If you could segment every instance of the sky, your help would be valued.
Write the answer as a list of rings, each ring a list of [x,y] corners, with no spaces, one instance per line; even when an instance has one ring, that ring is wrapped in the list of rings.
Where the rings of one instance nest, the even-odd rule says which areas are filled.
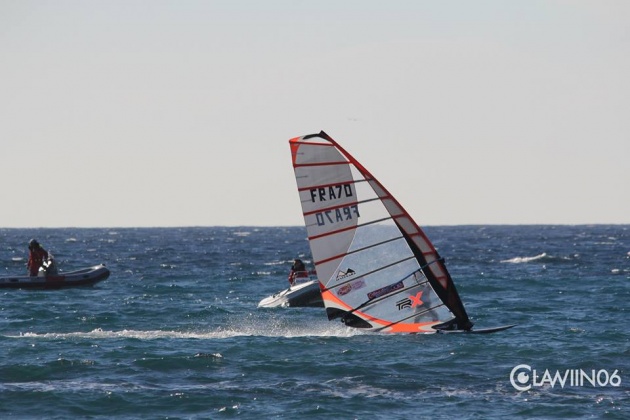
[[[303,222],[288,145],[289,138],[325,130],[375,175],[421,225],[504,224],[630,224],[630,2],[605,0],[486,1],[358,0],[171,0],[46,1],[0,0],[0,227],[298,226]]]

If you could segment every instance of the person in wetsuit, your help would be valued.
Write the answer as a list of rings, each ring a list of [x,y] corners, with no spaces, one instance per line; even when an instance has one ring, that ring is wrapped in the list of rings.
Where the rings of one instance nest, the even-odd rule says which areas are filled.
[[[29,243],[28,247],[29,249],[29,257],[27,265],[28,271],[30,276],[37,276],[39,268],[43,266],[44,262],[50,258],[50,254],[41,246],[37,240],[33,239]]]
[[[298,278],[307,278],[309,277],[304,263],[299,259],[295,259],[288,277],[289,285],[293,285]]]

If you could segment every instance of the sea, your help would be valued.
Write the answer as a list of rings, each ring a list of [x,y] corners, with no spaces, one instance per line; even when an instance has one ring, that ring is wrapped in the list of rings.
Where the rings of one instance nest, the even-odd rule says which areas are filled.
[[[491,334],[443,334],[393,335],[353,329],[327,319],[323,308],[257,308],[258,301],[287,287],[287,275],[294,257],[312,263],[304,227],[244,227],[0,229],[0,277],[26,274],[27,242],[34,237],[54,255],[62,273],[103,263],[112,271],[108,279],[91,287],[51,290],[0,289],[0,418],[90,419],[111,418],[190,419],[422,419],[426,418],[491,419],[517,418],[630,419],[630,225],[565,225],[477,226],[431,226],[424,229],[444,259],[476,329],[516,323],[514,328]]]

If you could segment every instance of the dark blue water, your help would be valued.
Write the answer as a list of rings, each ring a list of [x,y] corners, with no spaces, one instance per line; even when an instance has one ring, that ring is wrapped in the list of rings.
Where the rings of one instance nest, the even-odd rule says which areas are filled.
[[[327,320],[322,308],[257,309],[258,300],[284,288],[292,258],[310,257],[304,229],[236,227],[124,229],[0,229],[0,275],[24,274],[28,239],[35,237],[56,256],[60,269],[68,271],[104,262],[112,272],[109,279],[93,287],[50,291],[0,290],[0,417],[26,418],[361,418],[370,419],[448,418],[628,418],[630,414],[630,331],[628,324],[630,293],[630,226],[474,226],[430,227],[425,230],[445,258],[469,314],[478,328],[513,323],[518,327],[492,335],[371,335]],[[575,371],[599,374],[599,382],[561,385],[543,381],[545,369],[552,375]],[[519,392],[510,381],[511,371],[519,365],[529,365],[515,372],[530,375],[516,385],[530,388]]]

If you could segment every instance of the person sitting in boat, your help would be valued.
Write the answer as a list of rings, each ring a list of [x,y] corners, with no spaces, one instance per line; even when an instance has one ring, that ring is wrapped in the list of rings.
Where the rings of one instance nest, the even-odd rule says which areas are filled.
[[[39,268],[43,266],[45,262],[47,262],[52,259],[51,255],[41,246],[37,240],[33,239],[29,241],[28,249],[29,247],[29,257],[27,265],[28,270],[30,276],[37,276]]]
[[[295,259],[288,277],[289,284],[291,285],[295,284],[296,280],[299,278],[308,278],[309,276],[307,271],[305,265],[301,259]]]

